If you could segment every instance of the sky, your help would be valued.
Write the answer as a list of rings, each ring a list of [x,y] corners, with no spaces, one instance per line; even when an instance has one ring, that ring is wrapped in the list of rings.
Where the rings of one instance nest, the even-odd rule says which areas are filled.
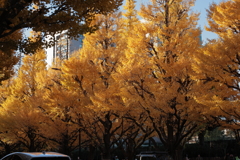
[[[199,22],[198,22],[202,30],[202,37],[203,41],[207,41],[205,40],[210,39],[217,38],[217,35],[211,32],[205,31],[204,26],[207,26],[208,25],[207,20],[207,14],[206,9],[208,9],[211,3],[212,4],[214,2],[218,4],[219,3],[223,0],[196,0],[195,5],[193,9],[194,10],[195,10],[200,13]]]
[[[207,26],[207,14],[206,9],[210,8],[209,7],[213,2],[218,4],[219,3],[223,0],[196,0],[195,5],[193,8],[193,10],[198,12],[200,13],[199,22],[198,21],[199,26],[202,30],[202,39],[204,43],[205,41],[206,43],[207,39],[212,39],[217,38],[217,35],[211,32],[205,31],[204,26]],[[149,0],[136,0],[137,2],[137,4],[136,9],[139,10],[142,3],[143,4],[147,4],[151,1]],[[125,4],[125,0],[124,1],[123,3]]]

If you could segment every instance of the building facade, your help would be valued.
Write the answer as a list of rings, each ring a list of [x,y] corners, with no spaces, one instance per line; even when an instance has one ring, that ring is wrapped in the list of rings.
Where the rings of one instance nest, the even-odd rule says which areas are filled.
[[[60,34],[55,35],[54,40],[55,42],[53,46],[49,48],[46,49],[47,59],[47,61],[48,67],[53,65],[57,63],[56,62],[57,59],[62,60],[69,59],[74,52],[82,48],[83,46],[83,42],[84,36],[82,35],[78,35],[80,36],[76,39],[69,38],[67,34],[67,31],[65,31]]]

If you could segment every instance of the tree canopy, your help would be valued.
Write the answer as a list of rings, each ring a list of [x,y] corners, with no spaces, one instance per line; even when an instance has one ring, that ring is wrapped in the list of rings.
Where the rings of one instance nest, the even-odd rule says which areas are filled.
[[[11,34],[20,29],[26,28],[30,28],[36,31],[40,31],[49,34],[55,33],[67,29],[70,36],[75,36],[84,33],[88,31],[93,31],[94,27],[89,27],[89,24],[93,18],[94,14],[104,14],[116,10],[122,4],[122,0],[104,0],[100,1],[96,0],[88,0],[90,1],[78,0],[73,1],[71,0],[53,0],[55,1],[47,0],[1,0],[0,11],[0,39]]]
[[[210,7],[208,11],[208,17],[209,27],[206,28],[207,30],[217,34],[219,38],[211,41],[204,46],[198,54],[194,55],[195,59],[197,63],[194,64],[196,73],[199,73],[198,77],[204,85],[203,84],[202,92],[197,98],[200,103],[207,105],[211,108],[208,112],[208,114],[217,115],[222,115],[218,117],[218,119],[222,126],[229,128],[230,127],[237,130],[239,127],[238,120],[240,119],[239,112],[239,90],[240,92],[239,77],[240,77],[239,70],[240,59],[239,54],[240,46],[239,48],[240,36],[239,13],[238,7],[240,7],[240,0],[228,0],[230,1],[225,1],[218,4],[213,3]],[[218,116],[214,116],[215,118]]]
[[[33,53],[40,47],[44,45],[45,48],[53,45],[54,39],[46,39],[47,35],[55,36],[53,35],[67,29],[67,35],[70,37],[76,37],[87,32],[92,32],[96,30],[98,26],[91,26],[89,25],[94,18],[94,14],[105,14],[117,10],[120,5],[122,4],[122,0],[87,0],[89,1],[81,0],[19,0],[0,0],[0,59],[6,59],[6,62],[2,61],[0,63],[0,75],[1,79],[5,79],[10,77],[12,72],[12,68],[14,64],[16,64],[17,60],[14,55],[14,51],[18,50],[22,53]],[[37,36],[39,36],[38,41],[33,42],[22,33],[25,33],[23,29],[28,29],[32,30],[36,32],[42,32]]]
[[[1,81],[5,80],[9,78],[14,74],[14,70],[13,66],[18,62],[20,57],[16,53],[17,46],[13,47],[17,42],[18,45],[22,38],[22,32],[19,30],[10,35],[0,39],[0,43],[4,43],[5,47],[0,50],[0,83],[1,85]]]
[[[1,0],[0,11],[0,39],[10,35],[19,30],[24,29],[31,29],[36,32],[41,32],[43,37],[47,35],[53,35],[64,30],[68,30],[68,36],[75,37],[81,34],[88,32],[92,32],[96,30],[96,26],[88,26],[94,17],[94,14],[104,14],[113,11],[117,10],[120,5],[122,4],[122,0],[106,0],[102,1],[94,0],[89,1],[79,0],[74,1],[70,0],[57,0],[53,1],[49,0]],[[22,51],[27,51],[29,47],[30,42],[26,39],[24,39],[21,45]],[[46,41],[46,38],[42,38],[38,45],[46,44],[46,48],[49,45],[49,41],[53,41],[53,39]],[[0,50],[4,49],[5,47],[10,45],[0,41]],[[16,43],[11,45],[14,48],[21,43]]]
[[[148,118],[146,124],[153,127],[158,137],[161,141],[170,155],[176,160],[181,158],[182,148],[192,135],[198,132],[202,126],[199,120],[202,119],[201,111],[204,110],[204,106],[196,102],[194,97],[199,87],[193,77],[194,73],[191,64],[194,63],[193,56],[197,52],[200,47],[200,31],[197,26],[198,14],[189,12],[194,4],[194,0],[152,0],[149,5],[143,5],[138,15],[144,20],[140,23],[135,24],[128,39],[129,52],[126,52],[126,59],[123,60],[123,65],[117,69],[120,74],[117,78],[121,86],[120,94],[123,98],[126,105],[139,114],[144,111]]]

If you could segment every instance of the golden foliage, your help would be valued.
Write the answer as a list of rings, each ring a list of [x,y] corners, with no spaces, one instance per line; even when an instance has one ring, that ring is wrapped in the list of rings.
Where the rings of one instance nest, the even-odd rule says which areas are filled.
[[[218,5],[214,3],[211,5],[209,10],[208,11],[208,19],[209,27],[205,28],[209,31],[211,31],[219,35],[220,37],[226,35],[226,32],[230,31],[235,33],[239,33],[240,31],[239,21],[240,17],[239,16],[239,12],[240,12],[238,8],[239,8],[240,4],[239,0],[227,0],[229,1],[222,2]]]
[[[200,31],[197,26],[198,14],[191,12],[191,8],[194,4],[194,0],[152,0],[150,4],[142,7],[138,15],[134,8],[135,0],[128,0],[125,7],[126,11],[123,18],[121,13],[105,14],[107,15],[97,14],[91,22],[91,26],[99,26],[99,30],[91,34],[85,34],[84,45],[82,49],[78,51],[77,56],[65,61],[57,68],[45,69],[44,53],[40,50],[34,55],[25,57],[17,78],[8,82],[12,84],[2,83],[7,88],[1,87],[1,103],[2,129],[8,129],[9,122],[15,125],[29,126],[39,128],[39,134],[43,135],[51,140],[50,146],[54,147],[58,146],[72,148],[77,145],[78,133],[83,132],[83,141],[88,141],[90,145],[94,145],[100,148],[105,155],[110,155],[112,145],[120,139],[132,139],[137,143],[154,135],[159,137],[174,158],[178,157],[176,151],[180,148],[196,133],[207,126],[211,117],[223,115],[223,111],[227,111],[226,118],[231,120],[232,116],[237,119],[239,102],[238,98],[239,56],[238,52],[240,40],[233,28],[222,25],[224,32],[219,33],[221,39],[210,42],[202,48],[200,40]],[[220,8],[228,8],[229,13],[238,1],[232,2],[222,2],[219,6],[213,5],[209,12],[212,17],[210,28],[219,27],[217,19],[225,13]],[[47,126],[53,130],[42,130]],[[33,117],[37,117],[31,122],[27,121]],[[141,22],[135,17],[141,16]],[[21,130],[21,135],[27,132]],[[64,139],[69,136],[73,139]],[[231,23],[226,19],[226,24]],[[230,127],[227,123],[224,127]],[[63,141],[68,142],[63,145]],[[15,112],[18,108],[19,112]]]
[[[240,0],[230,0],[222,2],[218,5],[213,3],[208,11],[208,19],[209,27],[207,27],[207,30],[218,34],[219,38],[216,40],[209,41],[207,45],[201,49],[199,53],[194,55],[196,63],[193,65],[194,69],[198,74],[197,78],[200,79],[201,86],[200,93],[196,98],[198,102],[203,104],[209,106],[210,110],[205,113],[215,115],[221,115],[225,120],[222,118],[221,122],[225,122],[222,125],[230,126],[234,123],[240,118],[238,113],[239,99],[239,66],[240,62],[239,53],[239,46],[240,40],[239,33],[239,12]]]
[[[38,134],[38,130],[40,127],[40,123],[44,123],[44,121],[41,110],[38,108],[42,98],[36,96],[37,85],[36,80],[40,71],[42,71],[45,67],[45,53],[43,50],[39,50],[34,56],[29,55],[23,58],[24,63],[19,71],[18,77],[10,82],[12,84],[7,87],[3,94],[7,95],[6,96],[6,100],[2,101],[1,110],[1,124],[0,126],[2,130],[7,131],[9,136],[15,141],[19,141],[23,143],[27,148],[27,150],[37,150],[36,146],[32,143],[33,141],[43,143],[43,140],[37,136],[29,136]]]
[[[138,15],[142,18],[142,23],[133,25],[132,34],[129,34],[128,43],[129,48],[126,52],[121,66],[117,68],[119,74],[113,75],[120,87],[120,94],[124,103],[129,109],[133,117],[144,112],[149,118],[145,124],[154,128],[162,142],[164,143],[166,148],[171,152],[173,157],[176,155],[175,151],[180,146],[185,144],[192,135],[202,127],[199,122],[202,121],[204,116],[202,112],[207,111],[206,106],[197,102],[194,98],[200,86],[196,83],[195,79],[192,78],[195,74],[191,64],[194,63],[193,55],[198,53],[200,46],[200,31],[197,27],[198,14],[189,12],[195,1],[185,0],[172,1],[164,0],[160,1],[152,0],[150,4],[142,7]],[[178,146],[174,145],[175,139],[182,139]]]

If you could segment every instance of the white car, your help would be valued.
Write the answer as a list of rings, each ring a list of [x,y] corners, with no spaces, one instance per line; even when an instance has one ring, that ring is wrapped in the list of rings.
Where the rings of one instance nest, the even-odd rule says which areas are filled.
[[[11,153],[7,155],[0,159],[3,160],[71,160],[69,156],[59,153],[55,152],[54,152],[15,152]]]

